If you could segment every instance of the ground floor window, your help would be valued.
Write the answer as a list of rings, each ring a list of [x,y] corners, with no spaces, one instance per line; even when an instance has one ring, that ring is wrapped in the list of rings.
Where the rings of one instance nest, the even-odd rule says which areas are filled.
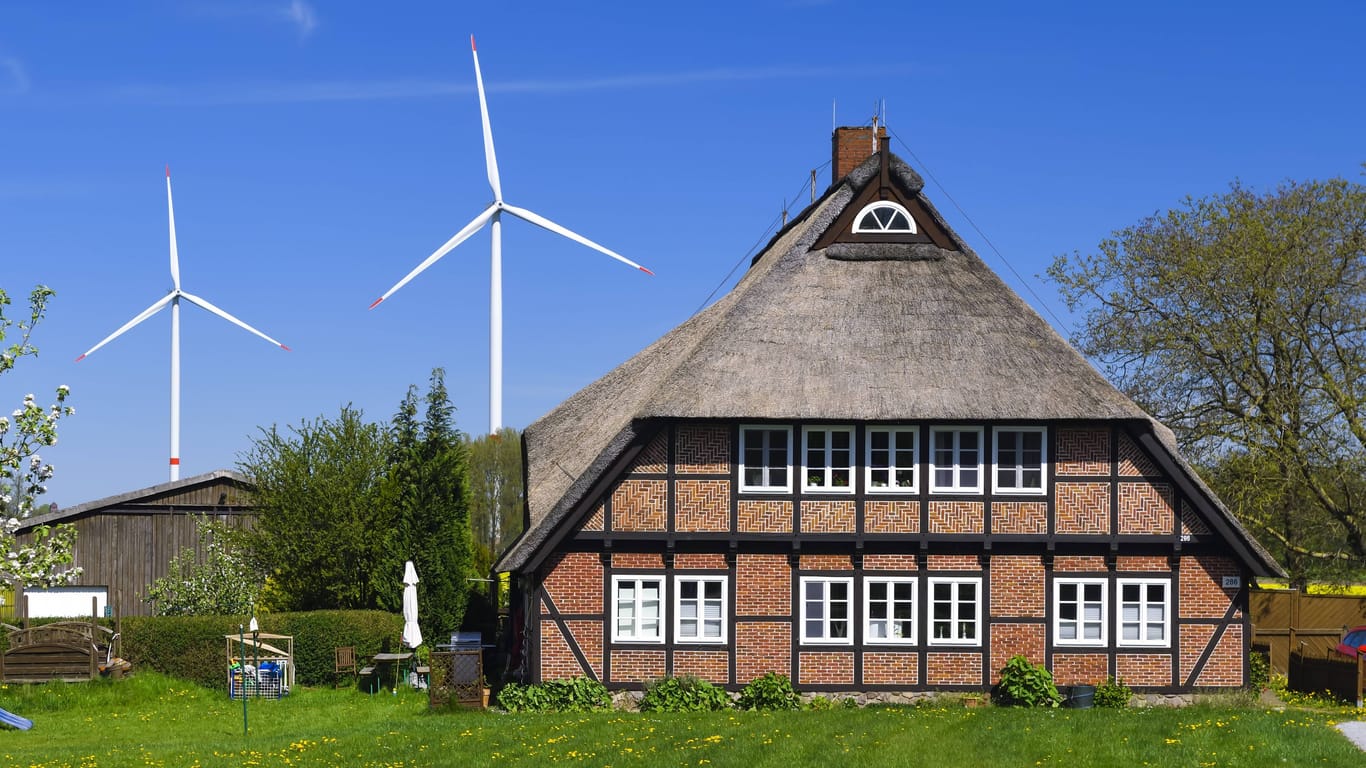
[[[663,602],[663,577],[613,576],[612,581],[613,605],[612,625],[613,629],[613,640],[617,642],[662,642]]]
[[[980,598],[981,578],[930,578],[929,583],[931,615],[931,633],[929,643],[934,644],[961,644],[980,645],[981,602]]]
[[[1119,579],[1116,584],[1119,595],[1119,623],[1118,644],[1122,646],[1167,646],[1169,642],[1169,581],[1161,579]]]
[[[1054,583],[1054,641],[1060,645],[1104,646],[1106,642],[1106,581],[1102,579],[1059,578]]]
[[[903,643],[912,644],[916,641],[915,622],[917,584],[915,578],[868,578],[865,582],[865,614],[866,618],[865,643]]]
[[[726,639],[726,577],[702,577],[678,576],[675,581],[676,593],[676,614],[675,637],[679,642],[698,642],[723,643]]]
[[[852,578],[804,577],[800,579],[802,624],[801,641],[806,643],[852,644],[852,619],[851,608]]]

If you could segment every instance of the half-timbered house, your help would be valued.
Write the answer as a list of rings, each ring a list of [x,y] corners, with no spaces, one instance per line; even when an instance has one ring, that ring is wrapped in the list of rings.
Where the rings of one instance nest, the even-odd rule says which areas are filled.
[[[524,431],[527,529],[497,566],[516,575],[524,678],[533,681],[584,675],[628,689],[667,675],[694,675],[735,688],[768,671],[782,672],[807,691],[981,690],[993,685],[1004,662],[1017,653],[1049,667],[1060,684],[1095,684],[1112,674],[1138,690],[1156,693],[1242,686],[1247,678],[1249,583],[1280,571],[1178,453],[1172,433],[1117,390],[986,266],[926,200],[922,179],[867,127],[836,131],[833,186],[774,237],[731,292],[556,408]]]

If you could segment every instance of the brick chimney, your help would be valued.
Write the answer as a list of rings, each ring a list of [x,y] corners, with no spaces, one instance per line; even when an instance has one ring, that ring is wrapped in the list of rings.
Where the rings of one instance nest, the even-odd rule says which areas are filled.
[[[837,127],[833,136],[832,183],[837,183],[852,170],[878,151],[879,140],[887,136],[885,127],[859,126],[861,127]]]

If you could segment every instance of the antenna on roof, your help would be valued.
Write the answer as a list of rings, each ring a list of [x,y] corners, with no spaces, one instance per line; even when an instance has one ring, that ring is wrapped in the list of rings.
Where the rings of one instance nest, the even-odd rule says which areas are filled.
[[[781,217],[781,226],[784,227],[786,226],[788,217],[788,204],[784,198]]]
[[[832,133],[836,130],[838,126],[837,122],[836,109],[836,100],[832,98]]]
[[[810,192],[811,202],[814,203],[816,199],[817,173],[819,169],[814,169],[811,171],[810,182]]]

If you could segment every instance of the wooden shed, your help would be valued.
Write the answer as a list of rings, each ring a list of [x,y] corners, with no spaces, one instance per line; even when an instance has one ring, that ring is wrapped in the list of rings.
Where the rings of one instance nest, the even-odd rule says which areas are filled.
[[[250,485],[244,476],[232,470],[219,470],[101,499],[24,520],[18,530],[20,542],[30,541],[33,529],[41,525],[74,524],[78,530],[73,563],[84,570],[76,585],[104,591],[109,606],[122,615],[150,615],[151,607],[145,600],[150,584],[167,574],[169,562],[185,548],[200,549],[194,517],[202,514],[236,527],[249,526],[254,518]],[[25,597],[17,596],[18,609],[23,612]]]

